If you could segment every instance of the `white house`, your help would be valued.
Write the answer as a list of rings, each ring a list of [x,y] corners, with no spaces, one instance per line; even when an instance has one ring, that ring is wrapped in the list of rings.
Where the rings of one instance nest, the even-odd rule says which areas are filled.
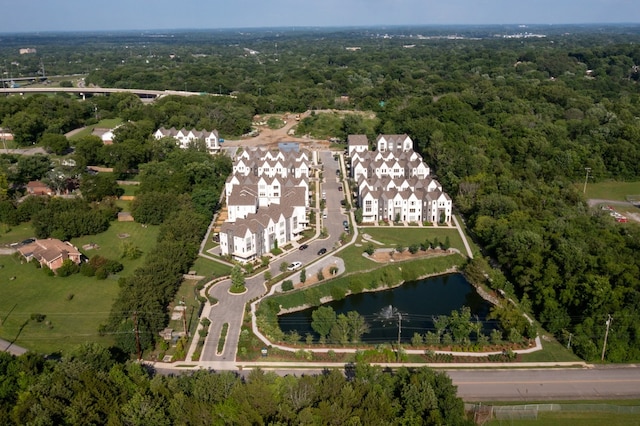
[[[355,153],[360,152],[364,152],[369,150],[369,144],[366,135],[348,135],[347,143],[348,147],[348,155],[351,156]]]
[[[190,130],[183,129],[177,130],[174,128],[166,129],[163,126],[154,133],[154,138],[159,139],[166,137],[171,137],[175,139],[177,144],[180,148],[185,149],[198,140],[204,141],[206,147],[209,153],[216,153],[220,151],[219,136],[217,130],[210,131],[204,130],[198,130],[194,129]]]

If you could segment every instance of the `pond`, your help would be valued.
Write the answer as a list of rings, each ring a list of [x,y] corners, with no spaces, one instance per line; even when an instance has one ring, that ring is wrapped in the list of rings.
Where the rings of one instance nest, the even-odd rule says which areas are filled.
[[[450,315],[453,310],[458,310],[464,306],[469,306],[473,318],[477,317],[483,324],[483,333],[487,335],[498,326],[496,322],[486,320],[491,304],[480,297],[473,287],[462,274],[449,274],[405,283],[399,287],[381,291],[364,293],[348,296],[344,300],[330,302],[324,305],[332,307],[337,314],[356,311],[364,317],[371,330],[361,338],[364,343],[397,342],[398,328],[397,321],[385,322],[380,319],[380,312],[391,305],[402,314],[401,340],[406,343],[410,341],[414,333],[424,334],[429,331],[434,331],[432,316]],[[312,314],[316,307],[283,315],[278,319],[281,330],[286,333],[295,330],[303,337],[308,333],[312,334],[317,342],[318,336],[311,327]]]

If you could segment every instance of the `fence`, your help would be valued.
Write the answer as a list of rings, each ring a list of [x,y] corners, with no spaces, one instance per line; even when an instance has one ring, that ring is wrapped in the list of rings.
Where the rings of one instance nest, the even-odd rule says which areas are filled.
[[[480,404],[465,404],[465,410],[474,414],[474,418],[477,424],[482,424],[486,421],[493,419],[502,420],[529,419],[537,419],[539,412],[563,411],[566,412],[600,412],[611,413],[634,414],[640,415],[640,406],[622,406],[607,404],[532,404],[520,405],[498,406],[492,406]]]

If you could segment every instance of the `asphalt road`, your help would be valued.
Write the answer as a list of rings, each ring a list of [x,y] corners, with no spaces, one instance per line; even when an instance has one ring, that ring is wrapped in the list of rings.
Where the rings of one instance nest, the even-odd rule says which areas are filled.
[[[531,401],[585,399],[613,399],[640,398],[640,366],[621,366],[621,367],[558,369],[460,370],[446,371],[458,388],[458,395],[466,401]]]

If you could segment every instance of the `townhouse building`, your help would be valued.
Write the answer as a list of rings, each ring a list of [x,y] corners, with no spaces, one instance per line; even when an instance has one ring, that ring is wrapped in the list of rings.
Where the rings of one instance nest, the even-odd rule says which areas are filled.
[[[430,176],[430,170],[420,155],[413,150],[413,142],[408,135],[379,135],[375,143],[376,151],[370,151],[364,143],[365,135],[352,135],[348,139],[349,143],[353,142],[354,146],[349,145],[351,176],[357,184],[358,192],[358,201],[363,213],[363,222],[368,223],[380,221],[427,222],[449,224],[451,220],[452,206],[451,198],[444,192],[439,182]]]
[[[154,133],[154,138],[159,139],[166,137],[171,137],[175,139],[177,144],[181,149],[185,149],[198,141],[203,141],[209,153],[213,154],[220,152],[220,140],[217,130],[210,131],[206,130],[199,130],[193,129],[189,130],[183,129],[178,130],[174,128],[166,129],[162,127]]]
[[[307,210],[309,203],[309,177],[311,166],[308,153],[272,151],[259,148],[251,150],[244,150],[234,158],[233,171],[225,183],[225,193],[228,216],[219,233],[221,253],[241,262],[247,262],[261,257],[276,247],[281,247],[296,239],[308,225]]]

